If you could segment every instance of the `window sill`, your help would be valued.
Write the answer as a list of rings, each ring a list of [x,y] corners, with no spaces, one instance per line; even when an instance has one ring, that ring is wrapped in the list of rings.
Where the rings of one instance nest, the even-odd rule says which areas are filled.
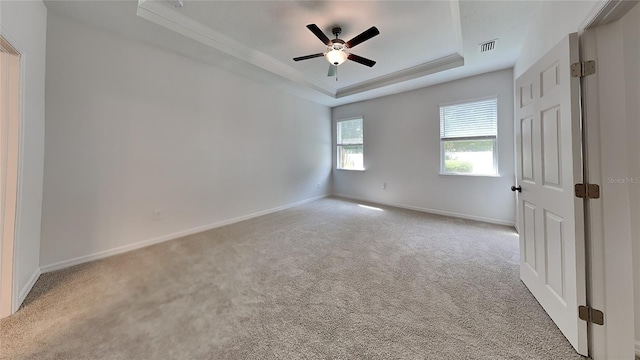
[[[363,169],[350,169],[336,168],[336,170],[341,171],[352,171],[359,172],[363,172],[365,171],[364,167]]]
[[[475,174],[455,173],[439,173],[439,176],[457,176],[476,177],[486,177],[497,178],[502,177],[498,174]]]

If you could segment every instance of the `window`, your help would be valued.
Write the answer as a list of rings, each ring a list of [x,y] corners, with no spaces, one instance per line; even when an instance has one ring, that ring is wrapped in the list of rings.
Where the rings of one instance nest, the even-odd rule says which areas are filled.
[[[496,150],[497,128],[497,98],[444,106],[440,106],[441,169],[441,173],[448,174],[491,175],[497,175],[497,154]]]
[[[337,168],[347,170],[364,170],[363,137],[363,118],[355,118],[357,119],[342,120],[337,122],[337,130],[336,134],[337,142]]]

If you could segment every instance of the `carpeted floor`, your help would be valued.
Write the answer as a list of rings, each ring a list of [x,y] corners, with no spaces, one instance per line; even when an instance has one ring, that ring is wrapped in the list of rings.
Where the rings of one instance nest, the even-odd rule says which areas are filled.
[[[324,199],[287,210],[41,276],[19,313],[1,321],[1,359],[428,359],[581,359],[518,278],[518,237],[511,228],[385,207],[381,211],[339,199]]]

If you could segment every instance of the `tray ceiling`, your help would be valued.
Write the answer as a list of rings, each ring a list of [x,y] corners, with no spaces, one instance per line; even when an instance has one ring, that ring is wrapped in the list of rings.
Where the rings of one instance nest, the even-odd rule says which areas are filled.
[[[177,2],[164,0],[124,1],[93,1],[85,2],[49,0],[44,2],[51,11],[170,50],[177,53],[274,86],[329,106],[333,106],[404,91],[513,66],[518,55],[530,20],[539,4],[533,1],[247,1],[205,1],[183,0],[184,7],[176,7]],[[340,37],[346,41],[374,25],[381,31],[379,35],[355,47],[350,52],[377,61],[373,69],[348,60],[338,68],[338,81],[327,75],[329,64],[323,57],[294,63],[293,57],[326,51],[325,46],[305,26],[314,22],[332,39],[331,28],[339,25],[343,31]],[[497,38],[495,50],[481,54],[479,43]]]

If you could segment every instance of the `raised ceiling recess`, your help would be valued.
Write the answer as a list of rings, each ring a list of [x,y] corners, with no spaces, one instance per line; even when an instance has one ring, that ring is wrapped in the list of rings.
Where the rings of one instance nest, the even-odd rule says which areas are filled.
[[[327,106],[335,106],[397,93],[480,74],[512,67],[520,52],[531,20],[541,1],[465,0],[433,1],[222,1],[170,0],[85,1],[45,0],[48,12],[89,24],[219,68]],[[350,38],[375,24],[381,34],[357,46],[357,54],[376,61],[372,68],[350,61],[341,64],[339,81],[327,76],[328,63],[323,61],[291,61],[294,57],[323,51],[315,35],[303,27],[315,23],[327,36],[336,27],[341,27],[343,37]],[[497,39],[493,50],[483,52],[480,45],[492,39]]]
[[[184,7],[175,7],[173,2],[157,0],[141,0],[138,5],[138,16],[246,62],[335,99],[353,95],[415,79],[463,65],[460,16],[457,2],[437,1],[411,1],[407,2],[381,1],[362,2],[358,1],[306,1],[302,2],[276,1],[183,1]],[[340,65],[340,82],[327,75],[328,62],[324,61],[306,61],[294,62],[290,60],[301,54],[325,55],[318,52],[317,33],[299,30],[310,24],[317,24],[316,28],[324,34],[330,34],[338,27],[343,34],[358,34],[363,30],[372,31],[372,21],[381,32],[374,40],[358,43],[357,51],[368,59],[376,59],[374,68],[371,61],[348,61]]]

